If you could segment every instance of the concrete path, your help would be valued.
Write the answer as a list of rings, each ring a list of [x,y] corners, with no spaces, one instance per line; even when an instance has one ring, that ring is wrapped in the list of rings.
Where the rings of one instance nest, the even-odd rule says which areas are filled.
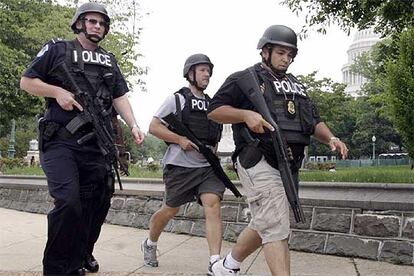
[[[143,266],[143,255],[140,249],[140,242],[147,237],[148,231],[134,228],[105,224],[94,254],[100,263],[100,272],[92,275],[98,275],[206,275],[208,258],[207,245],[205,238],[167,233],[163,233],[159,242],[159,258],[160,266],[156,268],[150,268]],[[47,224],[46,215],[35,214],[0,208],[0,276],[34,275],[40,276],[42,268],[41,263],[44,245],[46,241]],[[350,258],[291,251],[291,258],[292,276],[410,276],[414,276],[414,267],[394,265],[389,263]],[[242,264],[241,275],[270,275],[262,252],[259,250]],[[223,241],[222,254],[226,254],[234,244]]]

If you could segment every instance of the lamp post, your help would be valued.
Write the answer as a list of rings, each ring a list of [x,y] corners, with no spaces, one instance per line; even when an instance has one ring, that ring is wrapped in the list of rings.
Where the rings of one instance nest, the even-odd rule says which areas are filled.
[[[372,159],[375,160],[375,145],[376,139],[375,135],[372,136],[372,140],[373,150]]]
[[[14,158],[15,156],[15,151],[16,153],[15,146],[15,121],[13,118],[11,122],[12,124],[12,126],[11,131],[9,144],[8,151],[8,158]]]

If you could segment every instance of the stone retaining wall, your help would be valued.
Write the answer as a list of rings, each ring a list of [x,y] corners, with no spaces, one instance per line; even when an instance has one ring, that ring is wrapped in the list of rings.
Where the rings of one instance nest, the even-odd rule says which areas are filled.
[[[329,207],[325,206],[303,206],[307,222],[303,224],[297,224],[291,216],[291,232],[289,243],[292,250],[370,259],[408,265],[414,265],[414,212],[393,210],[385,211],[373,211],[356,208]],[[123,191],[116,193],[112,200],[111,208],[107,218],[108,223],[147,229],[150,217],[162,204],[162,193],[158,192],[138,191]],[[45,186],[21,185],[17,187],[0,187],[0,207],[45,214],[54,206]],[[250,213],[246,203],[231,196],[226,198],[222,203],[223,239],[234,242],[250,220]],[[178,215],[167,225],[165,231],[200,236],[205,236],[203,209],[196,203],[188,203],[180,208]]]

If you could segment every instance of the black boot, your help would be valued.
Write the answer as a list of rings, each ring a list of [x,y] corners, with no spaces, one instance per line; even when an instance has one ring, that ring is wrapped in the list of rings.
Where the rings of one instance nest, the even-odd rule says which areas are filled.
[[[92,254],[87,254],[86,258],[84,262],[84,268],[90,272],[94,273],[99,271],[99,264]]]

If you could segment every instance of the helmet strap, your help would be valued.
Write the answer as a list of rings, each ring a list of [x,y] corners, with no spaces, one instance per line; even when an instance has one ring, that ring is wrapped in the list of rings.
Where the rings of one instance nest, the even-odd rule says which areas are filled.
[[[273,66],[271,61],[272,59],[272,52],[273,47],[272,46],[268,46],[266,47],[268,50],[268,55],[267,59],[263,59],[264,63],[278,76],[282,77],[286,74],[286,70],[278,70]]]
[[[86,38],[93,43],[99,44],[98,43],[103,40],[108,32],[108,30],[105,26],[105,32],[103,36],[104,37],[97,36],[99,35],[91,34],[87,33],[86,28],[86,26],[84,18],[81,19],[82,25],[82,27],[79,31],[84,33]],[[95,39],[95,40],[93,39],[94,37]]]
[[[199,86],[197,80],[196,81],[196,76],[195,67],[193,71],[192,69],[193,75],[193,80],[190,79],[192,78],[188,78],[189,83],[195,87],[200,91],[203,92],[206,88],[201,87]],[[191,69],[190,70],[191,72]]]

